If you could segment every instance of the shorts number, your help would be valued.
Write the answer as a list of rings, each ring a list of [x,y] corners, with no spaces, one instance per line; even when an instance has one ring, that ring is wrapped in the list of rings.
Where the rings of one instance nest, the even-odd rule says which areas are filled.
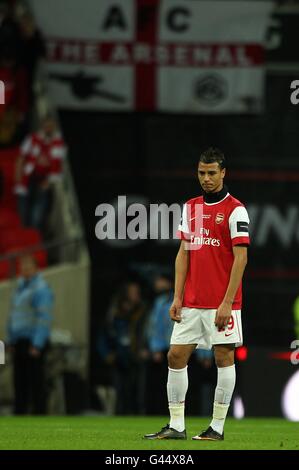
[[[228,330],[232,330],[234,327],[234,320],[233,316],[231,316],[229,321],[227,325]]]

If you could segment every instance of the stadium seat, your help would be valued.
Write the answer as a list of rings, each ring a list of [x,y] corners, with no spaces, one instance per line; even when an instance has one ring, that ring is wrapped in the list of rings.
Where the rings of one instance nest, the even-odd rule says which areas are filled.
[[[0,281],[3,280],[9,279],[11,275],[11,271],[13,267],[9,261],[7,260],[0,260]]]
[[[15,182],[15,170],[16,160],[19,153],[19,149],[18,147],[11,149],[0,150],[0,170],[3,176],[3,180],[4,184],[3,193],[1,203],[6,207],[16,210],[16,198],[13,190]]]
[[[41,244],[41,237],[39,231],[34,229],[28,228],[17,227],[15,228],[3,228],[0,233],[0,252],[5,253],[9,250],[15,249],[17,248],[21,250],[27,247],[32,246],[37,246]]]
[[[20,218],[16,212],[12,209],[7,207],[0,207],[0,226],[1,232],[3,228],[4,229],[16,228],[21,227],[21,222]]]
[[[9,149],[0,150],[0,170],[2,174],[4,185],[0,208],[0,255],[10,255],[10,259],[0,260],[0,280],[8,279],[15,274],[20,275],[20,260],[17,254],[21,252],[32,253],[37,261],[39,268],[44,268],[48,265],[47,253],[42,247],[42,243],[41,236],[38,230],[23,227],[19,216],[16,209],[16,198],[13,190],[15,182],[15,170],[16,160],[19,154],[19,147]],[[29,247],[37,247],[32,252]]]

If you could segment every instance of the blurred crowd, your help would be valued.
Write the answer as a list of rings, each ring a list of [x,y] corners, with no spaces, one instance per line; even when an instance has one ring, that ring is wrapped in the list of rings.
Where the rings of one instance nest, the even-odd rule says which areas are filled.
[[[109,414],[148,414],[152,415],[167,414],[168,408],[167,395],[160,392],[166,387],[168,368],[167,357],[173,325],[168,313],[173,299],[173,281],[172,274],[166,270],[156,271],[149,285],[135,280],[128,281],[119,287],[113,298],[106,316],[105,324],[101,327],[97,342],[98,363],[97,394],[103,412]],[[193,408],[188,411],[198,414],[205,415],[210,414],[212,403],[210,399],[215,379],[215,368],[212,352],[196,350],[190,363],[189,368],[190,388],[188,393],[193,395]]]
[[[19,271],[17,262],[11,261],[16,256],[31,250],[35,247],[44,251],[36,257],[40,267],[45,267],[50,261],[45,246],[45,242],[52,242],[54,236],[50,227],[50,217],[55,205],[54,199],[55,185],[63,177],[63,163],[66,153],[66,147],[49,100],[44,100],[43,111],[37,102],[40,98],[38,90],[43,89],[42,81],[47,76],[39,73],[46,51],[45,40],[26,2],[19,0],[0,0],[0,80],[4,85],[4,103],[0,105],[0,224],[1,228],[0,241],[0,257],[10,256],[0,260],[0,279],[6,279]]]
[[[2,0],[0,3],[0,80],[4,82],[5,88],[5,103],[0,108],[0,146],[3,147],[19,143],[29,130],[32,117],[34,94],[34,85],[37,69],[39,62],[45,55],[45,44],[42,34],[35,23],[34,19],[30,12],[25,5],[19,2],[6,1]]]

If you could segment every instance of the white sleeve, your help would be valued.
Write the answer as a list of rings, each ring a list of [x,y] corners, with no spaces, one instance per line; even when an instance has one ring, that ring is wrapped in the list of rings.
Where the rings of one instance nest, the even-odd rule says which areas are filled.
[[[55,145],[57,146],[53,146],[53,147],[51,150],[51,155],[53,159],[58,159],[62,160],[65,158],[66,152],[66,147],[63,145]]]
[[[229,218],[229,226],[231,237],[231,239],[240,238],[249,238],[249,222],[250,222],[249,218],[248,213],[244,206],[237,206],[232,212]]]
[[[31,136],[28,136],[23,142],[20,147],[20,150],[22,155],[27,155],[30,151],[32,144],[32,140]]]
[[[189,234],[190,231],[189,230],[187,214],[187,204],[184,204],[182,214],[181,222],[178,228],[178,231],[181,232],[186,233],[184,234]]]

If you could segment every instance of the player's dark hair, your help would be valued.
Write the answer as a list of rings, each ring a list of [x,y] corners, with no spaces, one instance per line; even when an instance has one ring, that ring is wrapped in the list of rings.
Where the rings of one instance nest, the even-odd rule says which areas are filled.
[[[221,170],[225,168],[226,168],[226,163],[224,154],[217,148],[209,147],[208,149],[201,153],[201,154],[199,158],[199,162],[206,163],[206,164],[213,163],[218,163]]]

